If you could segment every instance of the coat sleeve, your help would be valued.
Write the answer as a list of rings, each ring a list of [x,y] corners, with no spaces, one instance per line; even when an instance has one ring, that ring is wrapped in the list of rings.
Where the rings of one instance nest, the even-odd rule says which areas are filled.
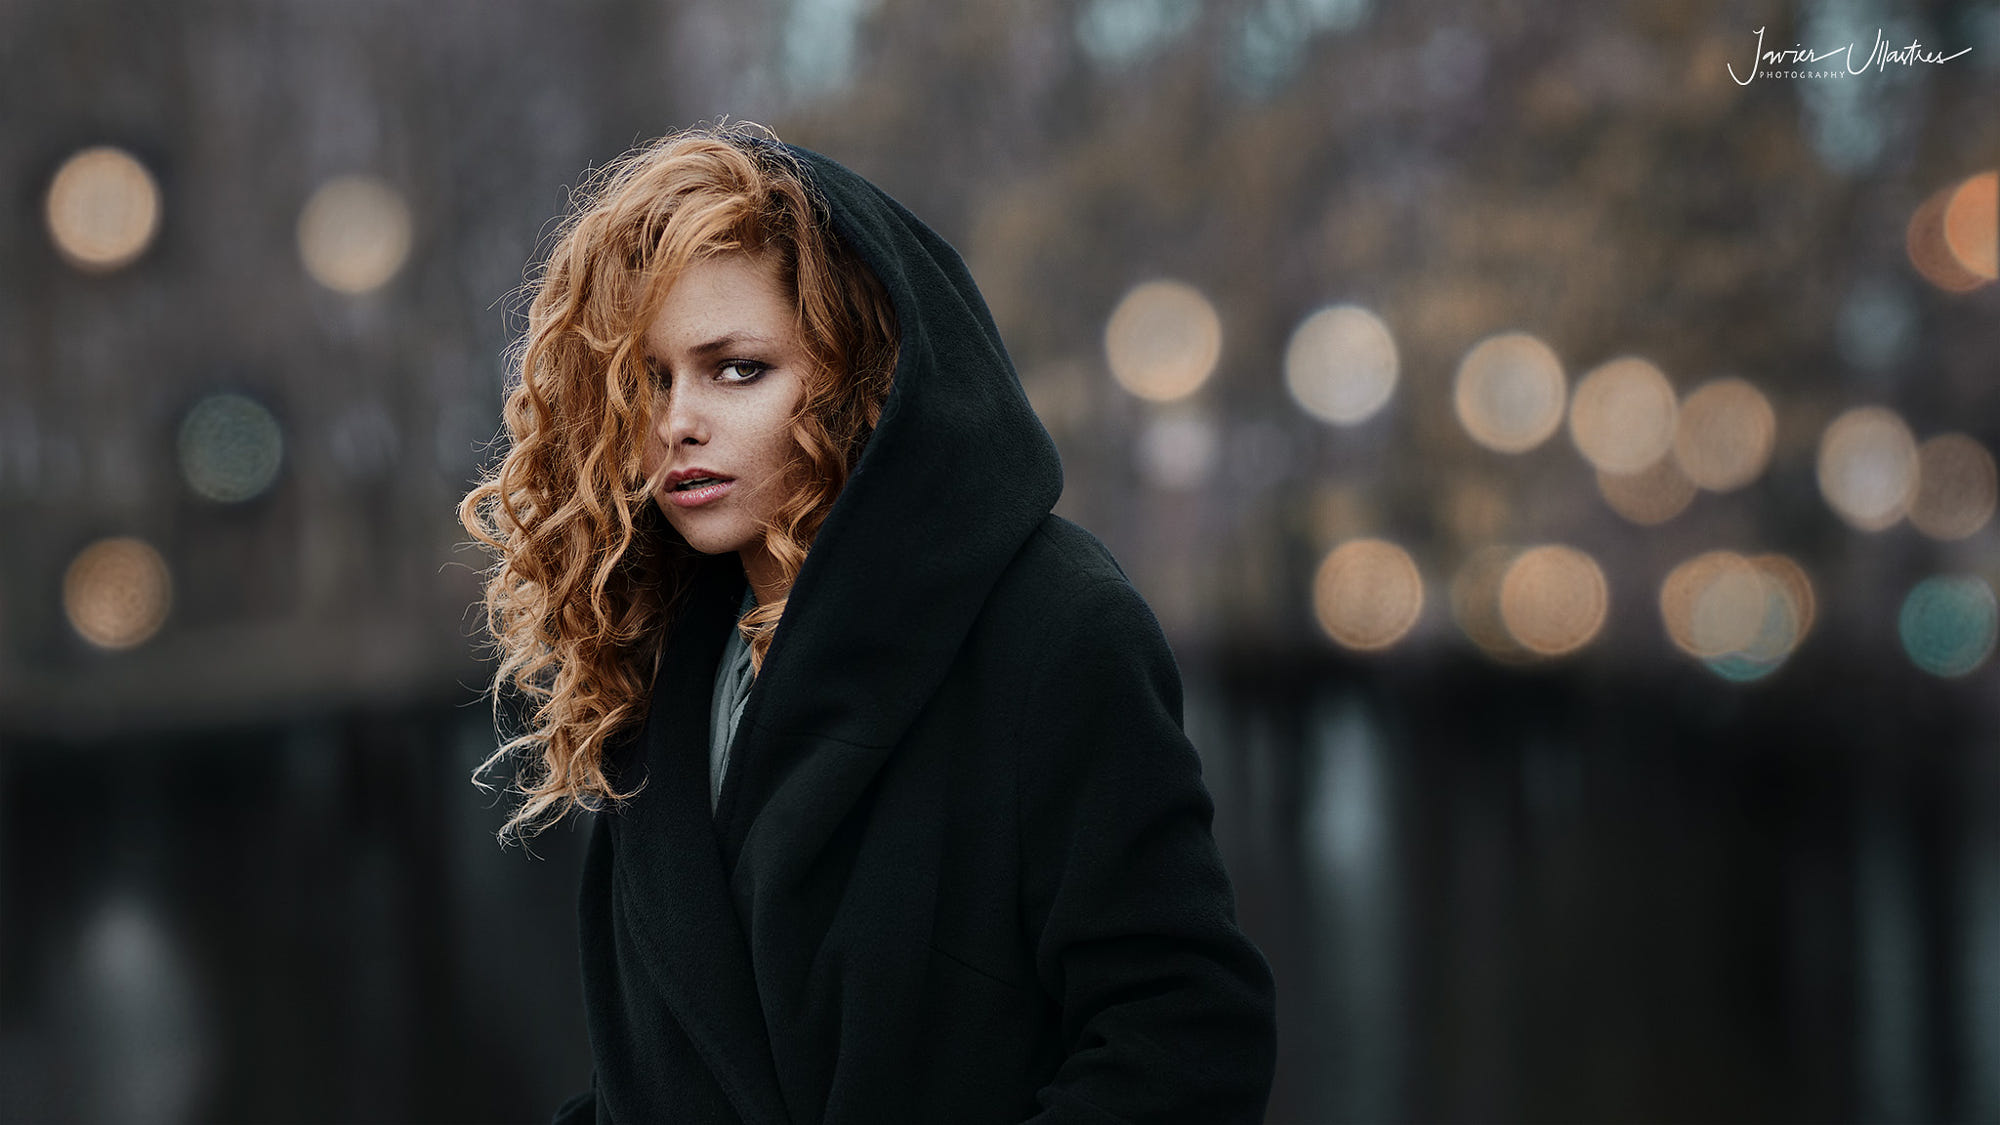
[[[1259,1122],[1263,1118],[1275,1066],[1274,983],[1267,961],[1236,925],[1233,890],[1212,835],[1213,801],[1201,780],[1200,759],[1183,732],[1179,673],[1156,618],[1128,581],[1107,578],[1078,590],[1049,616],[1019,729],[1023,745],[1017,784],[1023,916],[1040,983],[1060,1005],[1067,1055],[1052,1082],[1037,1092],[1038,1123]]]

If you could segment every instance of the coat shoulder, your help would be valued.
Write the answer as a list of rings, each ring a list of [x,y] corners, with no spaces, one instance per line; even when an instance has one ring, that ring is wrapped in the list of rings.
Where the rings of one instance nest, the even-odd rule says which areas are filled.
[[[1160,645],[1158,620],[1111,552],[1093,533],[1069,520],[1051,513],[1040,523],[1017,552],[993,587],[981,616],[993,636],[1008,638],[1010,643],[1046,642],[1065,645],[1084,633],[1100,635],[1093,645],[1109,645],[1128,652],[1135,636]]]
[[[1045,588],[1071,588],[1098,584],[1111,579],[1129,584],[1126,573],[1106,545],[1088,530],[1061,516],[1049,513],[1024,543],[1003,575],[1002,582],[1022,583]]]

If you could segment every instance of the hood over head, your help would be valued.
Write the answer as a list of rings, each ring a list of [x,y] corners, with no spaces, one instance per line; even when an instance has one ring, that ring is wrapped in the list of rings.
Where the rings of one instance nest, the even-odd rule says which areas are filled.
[[[735,797],[761,802],[795,764],[766,737],[811,735],[856,747],[893,747],[938,685],[996,579],[1062,492],[1062,469],[1053,441],[1030,405],[988,309],[958,252],[901,204],[845,166],[808,149],[766,141],[793,157],[824,206],[834,232],[877,276],[894,306],[900,335],[897,365],[880,420],[807,554],[741,720],[731,770],[716,816],[731,866],[755,812]],[[707,581],[696,583],[695,598],[720,597],[734,605],[744,586],[733,556],[704,559]]]

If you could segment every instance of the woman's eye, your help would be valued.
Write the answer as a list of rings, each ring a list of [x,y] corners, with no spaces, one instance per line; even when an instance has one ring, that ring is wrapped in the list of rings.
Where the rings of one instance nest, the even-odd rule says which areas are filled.
[[[750,361],[730,361],[722,365],[719,372],[729,382],[746,382],[755,378],[765,370],[766,365]]]

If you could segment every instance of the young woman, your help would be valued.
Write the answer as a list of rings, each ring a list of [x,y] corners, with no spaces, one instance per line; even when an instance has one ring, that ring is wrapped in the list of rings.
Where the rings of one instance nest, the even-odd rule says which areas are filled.
[[[559,1108],[557,1120],[781,1123],[1261,1121],[1274,1068],[1273,982],[1266,961],[1235,925],[1233,892],[1210,832],[1213,805],[1182,727],[1179,673],[1155,619],[1101,542],[1051,511],[1063,484],[1055,447],[1028,404],[982,299],[955,251],[894,200],[833,160],[735,127],[679,133],[622,157],[582,192],[538,280],[506,415],[512,448],[460,510],[468,529],[497,553],[486,602],[502,659],[495,683],[536,701],[532,727],[485,763],[522,751],[521,804],[501,834],[529,834],[578,808],[596,811],[579,900],[584,999],[594,1067],[590,1089]]]

